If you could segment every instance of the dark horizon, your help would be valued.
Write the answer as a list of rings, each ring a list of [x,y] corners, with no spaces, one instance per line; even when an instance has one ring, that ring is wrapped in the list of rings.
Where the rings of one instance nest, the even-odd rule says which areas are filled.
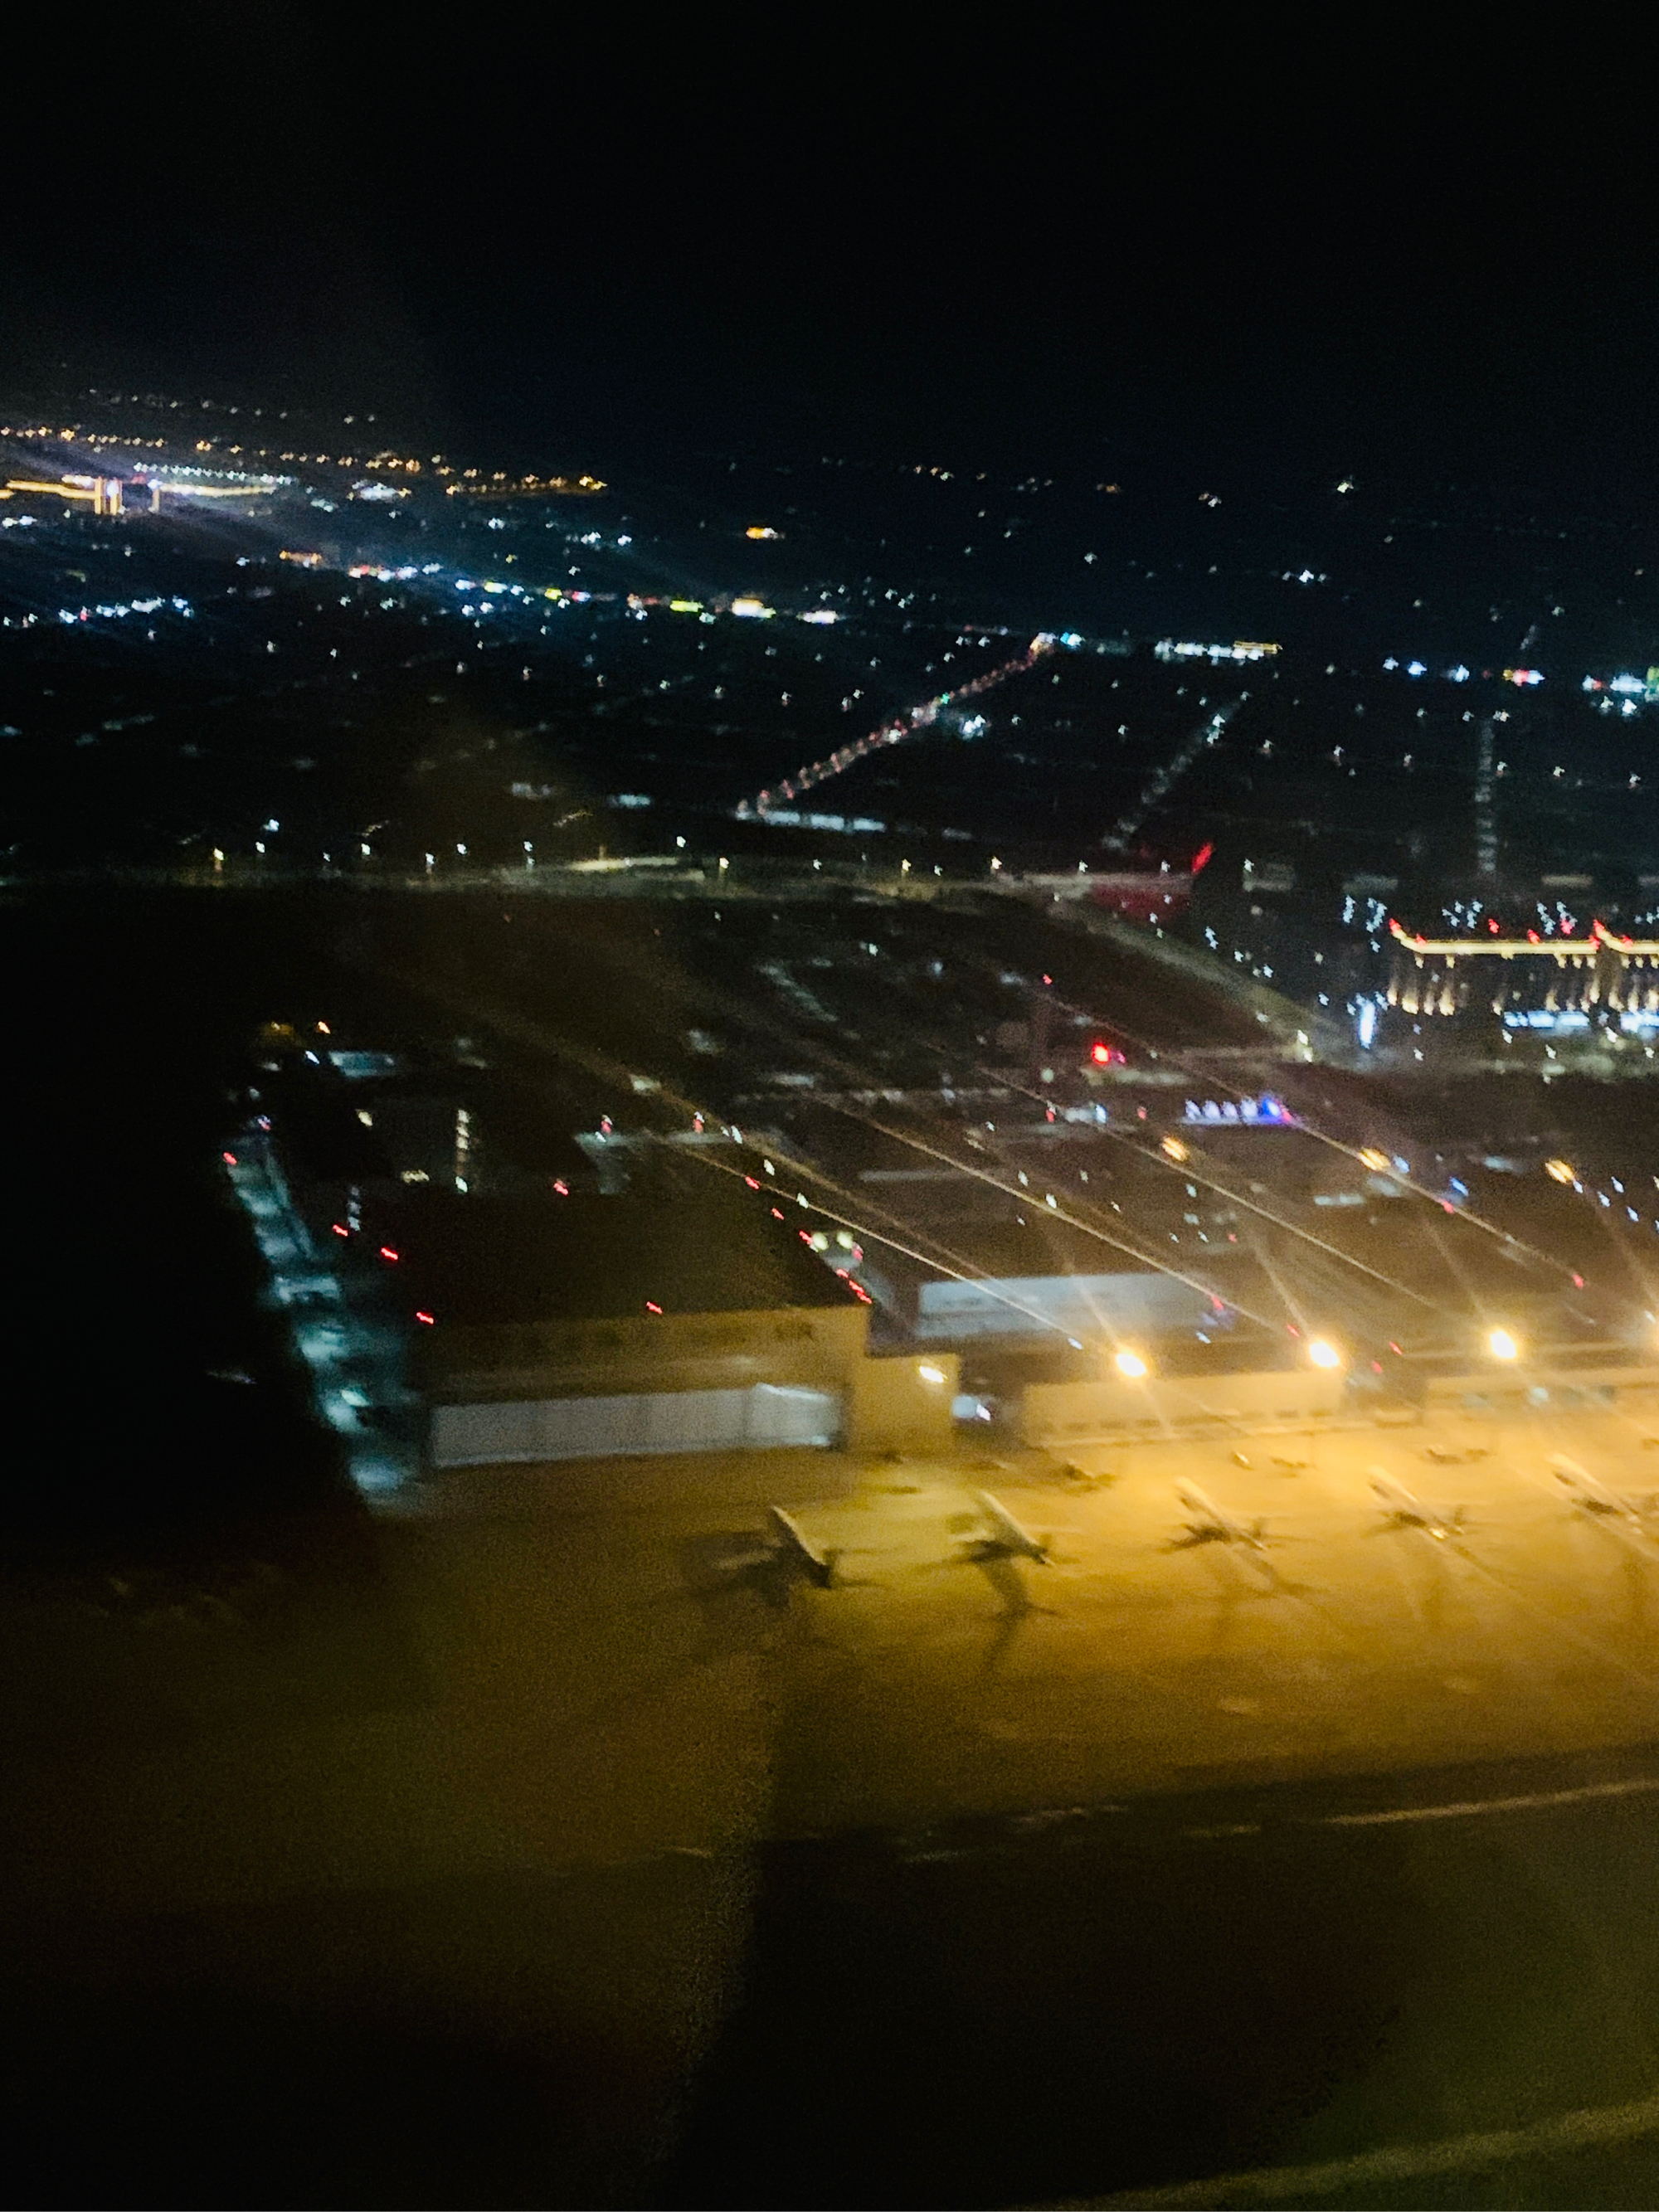
[[[1644,150],[1623,151],[1602,125],[1527,107],[1525,78],[1424,97],[1410,74],[1364,57],[1306,94],[1223,49],[1196,87],[1164,57],[1000,56],[825,53],[807,83],[760,85],[722,52],[654,46],[629,68],[603,40],[550,54],[510,32],[448,90],[440,54],[355,63],[295,12],[276,7],[201,40],[177,29],[143,64],[155,103],[143,149],[83,138],[65,166],[41,153],[15,184],[16,216],[1,247],[0,380],[15,390],[70,379],[382,410],[411,434],[489,450],[507,464],[719,448],[1140,473],[1312,486],[1346,473],[1418,483],[1455,477],[1626,498],[1658,459],[1646,404],[1655,344],[1656,238]]]

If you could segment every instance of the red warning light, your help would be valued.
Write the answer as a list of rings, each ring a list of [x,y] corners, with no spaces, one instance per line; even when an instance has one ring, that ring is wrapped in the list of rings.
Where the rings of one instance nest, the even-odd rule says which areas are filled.
[[[221,1154],[224,1164],[234,1166],[239,1164],[236,1156],[228,1152],[225,1152]]]
[[[434,1317],[431,1313],[417,1310],[414,1317],[417,1323],[430,1326],[434,1325]]]
[[[380,1248],[380,1256],[389,1262],[398,1262],[400,1255],[392,1248],[383,1246]]]
[[[652,1301],[647,1300],[644,1304],[647,1311],[655,1315],[661,1316],[663,1310],[660,1305]]]
[[[1109,1065],[1111,1058],[1111,1049],[1106,1043],[1097,1042],[1091,1047],[1091,1058],[1097,1065]]]
[[[337,1222],[331,1224],[332,1232],[339,1237],[345,1237],[349,1236],[349,1232],[346,1225]]]

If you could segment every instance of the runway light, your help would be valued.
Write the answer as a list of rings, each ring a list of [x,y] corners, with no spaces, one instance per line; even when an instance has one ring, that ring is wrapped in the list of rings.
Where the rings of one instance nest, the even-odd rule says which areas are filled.
[[[1547,1174],[1559,1183],[1570,1184],[1577,1180],[1575,1171],[1571,1164],[1563,1159],[1554,1158],[1545,1163]]]
[[[1161,1150],[1170,1159],[1178,1162],[1185,1161],[1188,1156],[1188,1148],[1177,1138],[1170,1135],[1164,1138],[1161,1144]]]
[[[1322,1338],[1316,1338],[1310,1342],[1307,1348],[1310,1362],[1316,1367],[1326,1370],[1339,1369],[1342,1363],[1338,1349],[1328,1340]]]
[[[1360,1162],[1374,1172],[1382,1172],[1387,1170],[1390,1164],[1388,1155],[1376,1147],[1362,1148],[1358,1155]]]
[[[944,1370],[933,1364],[924,1363],[920,1364],[917,1370],[921,1378],[928,1383],[936,1385],[942,1384],[946,1379]]]
[[[1120,1374],[1129,1379],[1139,1379],[1146,1377],[1149,1371],[1146,1361],[1134,1351],[1127,1348],[1118,1351],[1115,1356],[1115,1364]]]
[[[1487,1339],[1488,1349],[1493,1358],[1501,1361],[1513,1361],[1518,1357],[1519,1348],[1516,1341],[1510,1333],[1501,1328],[1494,1328],[1489,1334]]]

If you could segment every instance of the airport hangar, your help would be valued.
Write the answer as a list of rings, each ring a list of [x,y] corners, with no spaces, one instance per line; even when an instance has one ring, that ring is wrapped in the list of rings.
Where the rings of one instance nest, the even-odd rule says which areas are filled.
[[[434,1468],[779,1447],[945,1454],[975,1431],[959,1388],[962,1356],[942,1311],[925,1334],[896,1346],[886,1329],[872,1334],[869,1294],[821,1257],[772,1188],[752,1193],[722,1178],[704,1188],[583,1194],[535,1204],[428,1190],[403,1194],[369,1231],[397,1253],[398,1295],[413,1311],[409,1379],[423,1410],[426,1464]],[[1027,1442],[1110,1431],[1144,1434],[1258,1424],[1326,1425],[1343,1410],[1346,1377],[1293,1359],[1267,1369],[1255,1371],[1032,1383],[1012,1424]],[[1083,1326],[1090,1302],[1110,1309],[1113,1340],[1133,1311],[1156,1364],[1159,1339],[1189,1333],[1193,1316],[1165,1310],[1184,1288],[1158,1274],[949,1285],[970,1340],[1000,1300],[1015,1322],[1054,1310],[1036,1328]],[[1111,1374],[1110,1342],[1092,1345],[1087,1371]]]
[[[538,1203],[429,1192],[400,1194],[386,1232],[398,1255],[399,1290],[414,1305],[410,1379],[426,1409],[426,1461],[434,1468],[777,1447],[938,1449],[950,1447],[957,1364],[949,1352],[885,1358],[871,1352],[867,1297],[817,1257],[770,1194],[698,1176],[707,1187],[567,1196]]]
[[[1477,1357],[1432,1357],[1413,1376],[1410,1395],[1376,1393],[1343,1367],[1319,1368],[1295,1350],[1211,1370],[1160,1355],[1160,1332],[1145,1330],[1146,1374],[1118,1372],[1109,1338],[1091,1346],[1093,1376],[1027,1383],[1000,1436],[962,1418],[961,1352],[931,1342],[896,1350],[872,1345],[872,1309],[787,1231],[735,1240],[727,1208],[664,1208],[615,1197],[570,1202],[544,1252],[556,1297],[468,1300],[459,1288],[464,1268],[476,1261],[501,1282],[515,1225],[489,1220],[490,1204],[454,1211],[465,1238],[446,1238],[441,1262],[422,1266],[412,1239],[413,1284],[435,1318],[416,1328],[410,1377],[425,1407],[425,1460],[431,1469],[790,1447],[950,1455],[960,1442],[1012,1442],[1062,1454],[1091,1442],[1133,1443],[1420,1420],[1456,1412],[1491,1419],[1536,1408],[1621,1410],[1650,1427],[1659,1416],[1659,1368],[1604,1341],[1553,1345],[1502,1371]],[[1165,1278],[1114,1278],[1119,1312],[1144,1289],[1160,1306],[1169,1301]],[[516,1235],[548,1227],[515,1207]]]
[[[1379,1395],[1340,1366],[1320,1369],[1278,1331],[1217,1324],[1213,1297],[1164,1272],[1095,1273],[1099,1258],[1015,1237],[978,1221],[970,1241],[983,1273],[897,1284],[900,1327],[870,1302],[878,1278],[818,1228],[818,1212],[758,1178],[661,1144],[650,1146],[625,1181],[460,1190],[422,1172],[418,1185],[383,1175],[361,1186],[362,1210],[313,1182],[309,1206],[354,1223],[358,1249],[397,1258],[380,1279],[405,1321],[422,1458],[434,1468],[787,1446],[945,1454],[963,1437],[1063,1450],[1083,1443],[1333,1425],[1522,1391],[1589,1403],[1647,1401],[1656,1370],[1596,1329],[1569,1346],[1554,1310],[1527,1314],[1523,1340],[1541,1353],[1502,1377],[1449,1342],[1423,1346],[1410,1386]],[[1031,1362],[994,1430],[975,1429],[962,1377],[1000,1343],[1019,1358],[1022,1336],[1030,1352],[1060,1351]],[[1146,1375],[1122,1374],[1113,1354],[1126,1341],[1149,1353]]]

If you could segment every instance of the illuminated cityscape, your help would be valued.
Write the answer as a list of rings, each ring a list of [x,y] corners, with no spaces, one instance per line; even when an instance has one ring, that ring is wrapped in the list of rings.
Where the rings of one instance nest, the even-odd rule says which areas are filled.
[[[490,2204],[1638,2203],[1651,2200],[1659,2094],[1643,2026],[1659,1981],[1645,1881],[1659,1809],[1659,571],[1644,333],[1648,234],[1613,237],[1576,172],[1569,240],[1535,179],[1491,206],[1444,152],[1408,188],[1334,140],[1297,163],[1218,123],[1177,179],[1148,132],[1086,185],[1055,150],[1102,127],[1062,70],[958,102],[927,79],[949,195],[895,109],[878,184],[828,93],[791,146],[697,88],[659,116],[573,57],[550,111],[485,82],[495,149],[465,165],[377,75],[374,122],[297,28],[286,59],[230,28],[196,136],[149,144],[131,239],[62,205],[3,248],[17,330],[0,359],[0,660],[20,1431],[7,1581],[9,2106],[22,2203]],[[247,87],[264,86],[282,147],[241,136]]]

